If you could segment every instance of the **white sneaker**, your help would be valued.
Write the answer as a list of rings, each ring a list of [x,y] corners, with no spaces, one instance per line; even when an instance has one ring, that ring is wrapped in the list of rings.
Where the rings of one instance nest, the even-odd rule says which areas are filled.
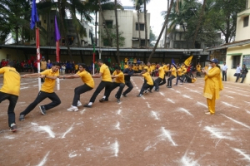
[[[82,106],[82,104],[78,99],[77,106],[78,107]]]
[[[66,110],[71,112],[74,111],[78,111],[78,108],[74,106],[71,106],[71,107]]]

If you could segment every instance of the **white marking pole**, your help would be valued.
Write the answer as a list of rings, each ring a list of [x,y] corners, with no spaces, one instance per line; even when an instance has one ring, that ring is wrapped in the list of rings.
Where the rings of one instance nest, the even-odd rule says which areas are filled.
[[[37,65],[38,73],[40,73],[40,59],[41,61],[40,52],[40,41],[39,34],[39,30],[40,29],[36,28],[36,48],[37,58],[36,56],[37,60]],[[41,78],[38,78],[38,89],[40,92],[41,86]]]
[[[58,78],[56,79],[57,83],[57,89],[59,92],[60,88],[60,79]]]
[[[95,70],[95,64],[93,62],[93,75],[96,73],[94,72]]]

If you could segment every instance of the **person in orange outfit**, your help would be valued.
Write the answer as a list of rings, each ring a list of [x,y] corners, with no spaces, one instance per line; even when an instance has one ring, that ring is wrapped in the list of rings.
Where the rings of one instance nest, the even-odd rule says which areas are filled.
[[[204,93],[204,97],[207,98],[208,112],[205,113],[208,115],[213,115],[215,112],[215,100],[218,99],[219,99],[220,95],[219,96],[219,91],[223,89],[223,85],[222,83],[220,67],[218,65],[218,61],[217,59],[213,59],[209,61],[211,62],[210,63],[211,68],[212,69],[208,70],[203,69],[203,73],[205,73],[205,80]]]

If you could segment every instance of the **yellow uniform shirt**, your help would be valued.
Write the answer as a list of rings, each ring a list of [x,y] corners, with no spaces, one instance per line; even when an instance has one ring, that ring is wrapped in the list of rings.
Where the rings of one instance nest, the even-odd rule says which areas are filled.
[[[139,70],[142,70],[142,65],[139,65]]]
[[[151,73],[151,68],[150,68],[147,66],[146,66],[143,68],[148,70],[147,71],[150,75]]]
[[[172,72],[171,70],[171,75],[176,77],[177,73],[176,75],[176,71],[175,67],[173,67],[171,68]]]
[[[210,69],[204,79],[205,79],[204,94],[203,94],[205,98],[212,99],[212,98],[219,99],[220,95],[219,96],[219,91],[223,89],[223,86],[221,76],[221,72],[219,68],[218,67],[214,67]]]
[[[47,68],[47,63],[48,62],[44,61],[39,62],[41,63],[41,65],[40,69],[42,70],[46,70]]]
[[[163,68],[165,72],[168,72],[169,70],[169,66],[165,65],[164,64]]]
[[[183,71],[180,67],[178,70],[177,68],[177,72],[178,76],[182,76],[183,75]]]
[[[152,77],[150,76],[149,72],[147,72],[143,74],[142,75],[146,81],[148,85],[153,85],[154,84],[153,81]]]
[[[201,65],[197,65],[196,68],[197,72],[201,72]]]
[[[56,83],[56,79],[45,78],[45,80],[43,84],[42,85],[41,91],[49,93],[53,93],[54,92],[54,88]],[[53,76],[59,76],[59,69],[57,72],[53,72],[52,69],[48,69],[40,73],[42,75],[55,77]]]
[[[124,69],[128,68],[128,65],[126,63],[124,66]]]
[[[94,85],[94,81],[90,73],[86,71],[82,71],[82,72],[79,71],[75,74],[79,75],[82,80],[82,82],[88,85],[89,87],[94,88],[95,84]]]
[[[125,58],[124,61],[126,64],[128,62],[128,58]]]
[[[165,75],[165,71],[164,71],[163,67],[159,67],[158,71],[159,69],[159,77],[163,79]]]
[[[13,95],[19,96],[20,92],[20,76],[18,72],[17,72],[15,68],[11,67],[3,67],[1,68],[0,69],[0,74],[4,74],[3,81],[3,85],[1,89],[0,90],[1,92]]]
[[[79,68],[78,64],[75,64],[75,70],[78,70],[78,66]]]
[[[109,68],[107,65],[103,64],[102,65],[100,69],[100,73],[102,73],[102,81],[111,82],[112,82],[112,80]]]
[[[135,57],[133,60],[133,63],[137,63],[137,59]]]
[[[124,76],[123,72],[119,72],[119,75],[115,70],[112,75],[117,76],[115,80],[116,83],[124,83],[125,84]]]

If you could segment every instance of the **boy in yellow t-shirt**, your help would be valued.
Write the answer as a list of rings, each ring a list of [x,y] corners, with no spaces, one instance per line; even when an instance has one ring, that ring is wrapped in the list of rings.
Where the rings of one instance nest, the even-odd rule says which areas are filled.
[[[159,87],[160,85],[164,85],[166,82],[165,77],[165,73],[164,68],[159,65],[161,64],[157,64],[156,66],[158,69],[159,76],[158,77],[154,82],[155,84],[155,91],[159,92],[157,91],[159,91]]]
[[[197,76],[201,77],[201,66],[199,62],[196,66],[196,77],[199,77]]]
[[[14,110],[17,102],[20,91],[20,76],[19,74],[13,66],[13,63],[11,62],[10,61],[7,65],[7,66],[0,68],[0,74],[3,74],[3,85],[0,90],[0,103],[5,100],[9,100],[8,115],[8,124],[10,128],[11,131],[14,132],[18,129],[17,128],[15,121],[15,114]]]
[[[82,103],[80,101],[80,95],[84,93],[93,89],[95,85],[94,82],[94,81],[91,75],[88,71],[86,71],[87,66],[85,64],[81,63],[77,66],[79,66],[79,70],[76,74],[72,75],[64,76],[60,76],[60,78],[67,79],[69,79],[80,78],[84,84],[75,88],[74,91],[74,96],[73,101],[71,107],[66,110],[68,111],[78,111],[78,107],[82,106]]]
[[[103,98],[104,100],[108,100],[110,94],[116,87],[120,87],[119,88],[115,96],[115,99],[116,97],[118,103],[120,103],[120,98],[122,94],[123,88],[124,90],[125,84],[124,76],[123,72],[122,72],[120,67],[115,67],[115,70],[112,75],[112,78],[115,78],[115,82],[113,82],[111,87],[109,91],[105,91],[105,94]]]
[[[171,67],[169,71],[171,72],[171,74],[169,78],[168,77],[168,82],[167,86],[168,88],[172,88],[172,80],[177,77],[175,76],[177,75],[176,72],[176,70],[173,64],[171,64]]]
[[[97,62],[100,67],[100,72],[98,74],[91,76],[94,78],[98,78],[102,77],[102,79],[100,83],[93,94],[88,104],[85,104],[84,107],[88,107],[91,108],[98,94],[105,88],[105,92],[109,91],[112,85],[112,80],[109,68],[100,58]],[[98,100],[101,102],[108,101],[108,100],[102,98],[102,99]]]
[[[137,96],[137,97],[141,97],[143,94],[143,92],[147,90],[148,88],[150,93],[151,92],[152,94],[152,89],[154,85],[154,82],[151,76],[147,71],[148,70],[144,69],[142,71],[142,73],[141,73],[145,80],[142,87],[140,92]]]
[[[30,112],[42,101],[47,98],[48,98],[53,101],[52,102],[48,104],[39,106],[40,110],[40,112],[44,115],[45,115],[47,110],[51,109],[57,106],[62,102],[54,91],[54,88],[56,84],[56,80],[59,76],[59,70],[60,66],[59,63],[52,63],[52,68],[50,69],[48,69],[40,73],[28,74],[23,75],[22,78],[30,77],[34,76],[36,77],[38,76],[45,79],[44,83],[42,85],[41,90],[40,90],[36,99],[22,112],[21,111],[19,119],[20,121],[24,120],[24,117]]]

